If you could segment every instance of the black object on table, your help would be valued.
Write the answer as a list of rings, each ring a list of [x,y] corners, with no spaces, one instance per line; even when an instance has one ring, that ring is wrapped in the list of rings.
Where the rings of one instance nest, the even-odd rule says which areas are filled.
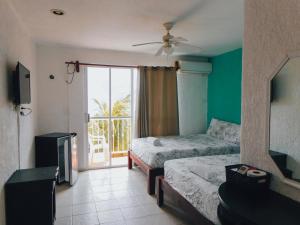
[[[239,188],[237,186],[231,185],[227,183],[223,183],[219,188],[219,195],[220,203],[218,209],[218,216],[223,225],[300,225],[300,203],[292,200],[275,192],[270,190],[263,198],[259,197],[255,197],[253,194],[249,195]]]
[[[58,166],[59,170],[59,173],[57,182],[60,183],[66,181],[68,174],[66,174],[66,169],[67,153],[71,148],[71,133],[48,133],[50,134],[41,135],[35,137],[35,149],[36,167]]]
[[[245,164],[234,164],[236,165],[231,165],[225,166],[226,174],[226,180],[227,184],[231,184],[238,187],[243,190],[250,193],[256,193],[256,195],[259,195],[264,196],[266,192],[267,194],[269,191],[269,187],[271,178],[271,174],[269,172],[261,170]],[[251,168],[258,170],[265,173],[265,175],[259,176],[247,176],[247,173],[243,174],[242,173],[238,172],[242,167]]]
[[[6,225],[53,225],[54,223],[56,210],[55,197],[55,186],[58,173],[58,167],[45,167],[43,168],[24,169],[15,171],[5,184],[5,198],[6,220]]]

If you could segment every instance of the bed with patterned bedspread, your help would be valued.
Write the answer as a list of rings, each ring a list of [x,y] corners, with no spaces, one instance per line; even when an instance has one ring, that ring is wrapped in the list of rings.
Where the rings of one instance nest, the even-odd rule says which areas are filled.
[[[218,194],[218,187],[226,180],[225,175],[225,166],[240,163],[240,154],[232,154],[230,155],[207,156],[172,160],[165,162],[164,169],[164,180],[185,199],[190,203],[204,216],[213,223],[217,225],[221,224],[217,216],[217,208],[219,203]]]
[[[240,137],[240,126],[238,125],[222,121],[213,118],[206,134],[195,134],[184,136],[151,137],[134,139],[132,146],[132,152],[148,165],[153,168],[163,168],[165,162],[168,160],[201,156],[214,155],[219,155],[239,153],[240,149],[239,143]]]

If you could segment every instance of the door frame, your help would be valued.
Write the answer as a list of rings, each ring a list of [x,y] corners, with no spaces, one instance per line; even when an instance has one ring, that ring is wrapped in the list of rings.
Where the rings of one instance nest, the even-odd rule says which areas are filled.
[[[119,165],[112,165],[112,132],[112,119],[117,118],[119,117],[112,117],[111,112],[112,111],[111,98],[112,93],[111,86],[111,70],[115,67],[101,66],[85,66],[84,69],[84,100],[85,98],[84,105],[85,118],[84,125],[84,165],[86,165],[87,170],[100,169],[116,168],[123,167],[127,166],[127,160],[125,164]],[[88,129],[89,116],[88,109],[88,68],[91,67],[108,68],[109,70],[109,119],[108,117],[109,123],[109,158],[109,164],[108,166],[100,167],[91,167],[89,164],[89,152]],[[115,68],[124,69],[129,69],[130,71],[131,78],[130,83],[131,105],[130,104],[131,113],[130,117],[131,119],[131,141],[133,137],[134,131],[133,127],[134,122],[134,118],[133,110],[135,110],[133,106],[134,106],[133,102],[134,98],[133,99],[134,91],[134,68],[122,67],[117,67]],[[131,149],[132,141],[130,143],[130,147]]]

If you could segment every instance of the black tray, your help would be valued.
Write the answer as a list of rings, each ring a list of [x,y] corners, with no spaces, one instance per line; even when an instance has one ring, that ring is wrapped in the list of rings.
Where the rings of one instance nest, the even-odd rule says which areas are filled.
[[[245,174],[244,176],[236,171],[231,170],[237,168],[239,168],[242,166],[247,166],[251,168],[257,169],[258,168],[253,167],[245,164],[234,164],[236,165],[225,166],[226,170],[226,182],[230,184],[238,186],[245,190],[249,192],[256,193],[262,193],[268,191],[269,189],[271,174],[263,170],[259,169],[257,170],[260,170],[266,172],[266,176],[256,177],[249,177]]]

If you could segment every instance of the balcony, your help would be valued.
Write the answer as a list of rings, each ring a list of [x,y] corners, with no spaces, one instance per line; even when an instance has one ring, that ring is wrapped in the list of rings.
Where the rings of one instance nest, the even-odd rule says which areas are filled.
[[[89,163],[90,167],[96,168],[109,166],[126,165],[127,161],[127,152],[130,148],[131,144],[131,117],[122,117],[112,118],[110,123],[110,119],[106,118],[92,117],[88,125],[89,149]],[[109,153],[111,148],[111,154]]]

